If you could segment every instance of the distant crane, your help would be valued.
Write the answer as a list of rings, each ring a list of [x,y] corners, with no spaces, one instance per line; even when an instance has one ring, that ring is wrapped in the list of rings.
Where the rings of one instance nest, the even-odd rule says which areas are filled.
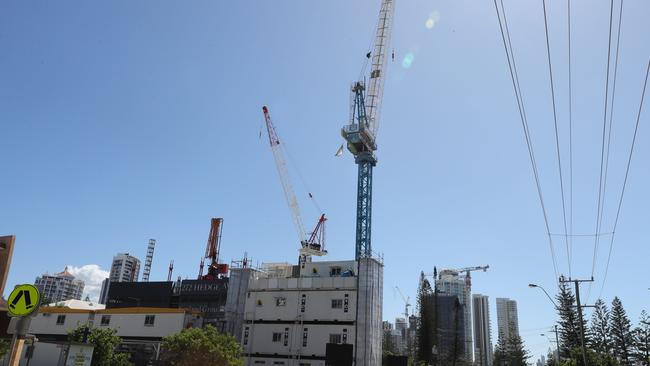
[[[394,14],[394,0],[382,0],[379,20],[376,31],[373,51],[367,54],[367,58],[371,58],[371,68],[368,89],[366,93],[366,83],[362,80],[353,83],[351,90],[351,98],[350,123],[342,128],[341,133],[347,144],[347,148],[355,156],[355,162],[358,166],[357,199],[355,259],[372,256],[371,235],[372,193],[372,171],[377,162],[374,151],[377,150],[376,140],[379,124],[379,115],[382,101],[386,67]]]
[[[151,271],[152,263],[156,241],[155,239],[149,239],[146,258],[145,260],[145,264],[143,274],[143,282],[149,282],[150,275]]]
[[[412,305],[409,303],[410,297],[405,297],[404,295],[398,286],[395,286],[395,288],[398,292],[400,295],[402,299],[405,304],[404,314],[407,325],[408,323],[409,316],[408,313],[408,308]]]
[[[322,256],[328,254],[324,247],[325,241],[325,221],[327,220],[324,214],[321,215],[313,231],[307,237],[302,220],[299,205],[294,191],[290,181],[284,157],[280,145],[280,140],[276,132],[266,105],[262,108],[265,120],[271,148],[280,179],[287,202],[292,214],[293,223],[299,237],[300,243],[300,254],[299,261],[301,265],[311,260],[311,256]]]
[[[480,266],[468,267],[456,269],[446,269],[440,272],[450,271],[459,274],[464,272],[465,282],[471,293],[471,272],[476,271],[481,271],[486,272],[489,268],[489,264],[484,266]],[[427,273],[426,276],[433,276],[434,280],[436,279],[438,270],[434,268],[434,273]]]
[[[212,218],[210,231],[206,247],[206,251],[204,256],[201,260],[198,279],[209,280],[218,278],[222,275],[226,274],[228,270],[226,265],[218,264],[219,251],[220,247],[222,227],[223,225],[223,218]],[[204,263],[205,259],[210,259],[210,265],[209,263],[207,274],[203,276]]]

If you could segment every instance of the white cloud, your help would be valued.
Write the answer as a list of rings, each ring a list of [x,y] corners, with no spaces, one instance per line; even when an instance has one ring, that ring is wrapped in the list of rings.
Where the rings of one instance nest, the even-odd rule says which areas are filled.
[[[68,265],[68,270],[76,279],[83,280],[85,283],[84,295],[82,299],[83,300],[87,294],[92,301],[98,301],[102,283],[104,279],[109,277],[109,272],[101,269],[99,265],[93,264],[90,264],[79,267]]]

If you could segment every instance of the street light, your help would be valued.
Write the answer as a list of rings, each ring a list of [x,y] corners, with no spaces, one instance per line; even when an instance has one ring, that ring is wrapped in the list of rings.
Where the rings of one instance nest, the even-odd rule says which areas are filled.
[[[555,340],[556,346],[556,352],[557,352],[554,356],[554,357],[558,362],[560,357],[559,350],[559,342],[557,330],[557,326],[555,326],[555,331],[551,330],[551,332],[555,332],[556,336],[556,342]],[[550,344],[552,345],[553,341],[545,334],[543,333],[539,335],[542,336],[546,337]]]
[[[559,308],[555,302],[548,293],[543,287],[536,284],[532,284],[532,283],[528,285],[530,288],[538,288],[542,290],[548,298],[553,304],[556,309],[560,309]]]

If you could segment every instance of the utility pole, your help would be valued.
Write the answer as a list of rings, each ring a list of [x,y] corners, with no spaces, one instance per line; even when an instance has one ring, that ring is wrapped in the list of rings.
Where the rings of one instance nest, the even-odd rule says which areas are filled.
[[[584,366],[588,365],[587,360],[585,343],[584,336],[584,325],[582,308],[588,305],[581,305],[580,300],[579,284],[582,282],[594,282],[593,277],[587,280],[571,279],[572,278],[566,279],[561,275],[558,282],[563,283],[573,282],[575,286],[576,296],[576,303],[578,311],[579,316],[580,328],[580,333],[581,347]]]
[[[559,338],[558,334],[557,325],[554,325],[554,330],[550,331],[555,333],[556,343],[556,345],[557,359],[555,364],[558,365],[560,364],[560,357],[559,342]]]

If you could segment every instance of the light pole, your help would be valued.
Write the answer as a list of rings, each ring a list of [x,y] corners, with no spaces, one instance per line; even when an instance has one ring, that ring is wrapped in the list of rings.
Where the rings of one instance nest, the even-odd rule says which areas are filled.
[[[557,359],[556,360],[556,365],[559,365],[559,343],[557,329],[557,325],[555,325],[555,330],[551,330],[551,332],[554,332],[556,337],[556,342],[555,340],[556,346],[557,356],[553,358]],[[542,333],[541,336],[545,336],[548,340],[551,345],[553,342],[546,334]]]
[[[556,310],[559,310],[559,307],[548,293],[543,287],[536,284],[532,284],[527,285],[531,288],[538,288],[542,290],[554,306]],[[557,363],[559,366],[560,361],[559,340],[557,326],[556,324],[554,327],[554,332],[556,337],[557,359]]]
[[[559,308],[555,302],[545,289],[543,287],[536,284],[532,284],[532,283],[528,285],[530,288],[538,288],[542,290],[548,298],[553,304],[556,309],[560,309]]]

